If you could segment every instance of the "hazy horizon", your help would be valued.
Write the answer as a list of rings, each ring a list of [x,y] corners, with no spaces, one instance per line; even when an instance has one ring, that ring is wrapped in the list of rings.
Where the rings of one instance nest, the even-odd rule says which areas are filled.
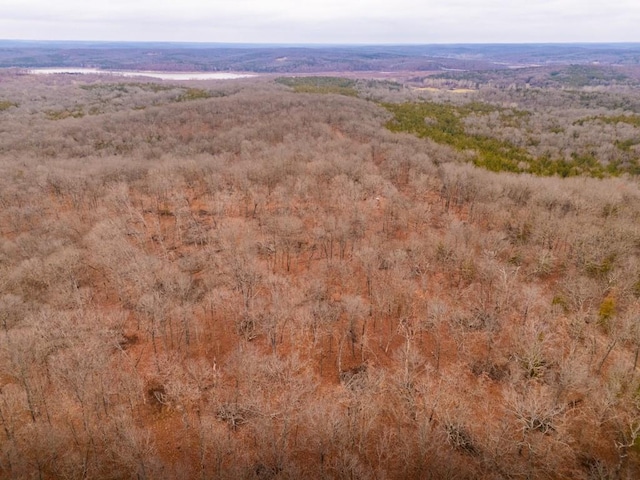
[[[281,48],[348,47],[396,47],[449,46],[506,46],[510,45],[519,46],[542,46],[547,45],[570,46],[577,46],[584,45],[588,46],[607,45],[640,45],[640,41],[575,41],[553,42],[546,41],[532,42],[472,42],[450,42],[410,43],[390,42],[384,43],[360,42],[342,43],[320,42],[240,42],[194,41],[139,40],[103,40],[81,39],[38,39],[0,38],[0,43],[43,44],[53,44],[62,45],[67,44],[76,45],[80,44],[95,45],[103,44],[108,45],[114,44],[133,45],[182,45],[191,47],[196,46],[239,47],[264,48],[275,47]]]
[[[4,38],[14,40],[50,41],[163,42],[197,43],[303,45],[420,45],[428,44],[633,43],[640,41],[637,26],[640,22],[640,4],[627,0],[606,4],[600,2],[569,0],[529,2],[524,1],[488,0],[480,3],[469,0],[434,0],[427,4],[413,0],[399,0],[393,4],[379,0],[310,1],[303,4],[289,0],[218,2],[220,1],[184,0],[178,4],[167,0],[114,0],[97,4],[74,0],[61,0],[53,4],[40,0],[5,0],[0,8],[0,30]]]

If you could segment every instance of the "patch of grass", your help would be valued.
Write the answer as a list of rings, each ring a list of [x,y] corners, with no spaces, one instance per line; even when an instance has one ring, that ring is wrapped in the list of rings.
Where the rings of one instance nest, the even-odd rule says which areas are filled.
[[[601,122],[605,124],[611,124],[624,123],[636,127],[640,127],[640,115],[622,115],[610,116],[600,115],[598,116],[591,116],[577,120],[572,124],[581,126],[588,122]]]
[[[566,298],[561,295],[555,295],[552,300],[552,305],[557,306],[559,306],[566,313],[568,313],[570,309],[569,308],[569,304]]]
[[[356,88],[356,81],[339,77],[317,76],[319,77],[281,77],[276,79],[277,83],[291,87],[297,93],[336,94],[350,96],[358,96],[358,92]]]
[[[0,100],[0,112],[3,111],[7,110],[12,107],[16,107],[19,105],[13,102],[2,100]]]
[[[586,263],[585,268],[587,274],[593,278],[602,279],[606,278],[612,271],[615,265],[616,255],[615,253],[611,253],[598,261],[590,261]]]
[[[616,312],[616,304],[614,296],[607,296],[600,305],[598,315],[598,320],[599,324],[606,334],[610,332],[610,321],[614,316]]]
[[[213,97],[212,96],[211,92],[207,90],[196,88],[189,88],[176,98],[177,103],[178,102],[191,101],[195,100],[206,99]]]
[[[82,107],[80,106],[72,109],[48,110],[44,112],[49,120],[62,120],[68,118],[82,118],[85,114]]]
[[[520,128],[523,122],[533,115],[531,112],[524,110],[508,109],[510,110],[500,111],[500,120],[502,124],[508,127],[513,127]]]
[[[640,275],[637,280],[633,283],[632,288],[632,292],[633,294],[636,298],[640,298]]]
[[[624,152],[631,152],[633,147],[639,144],[640,144],[640,139],[635,138],[637,139],[618,140],[614,141],[617,148]]]

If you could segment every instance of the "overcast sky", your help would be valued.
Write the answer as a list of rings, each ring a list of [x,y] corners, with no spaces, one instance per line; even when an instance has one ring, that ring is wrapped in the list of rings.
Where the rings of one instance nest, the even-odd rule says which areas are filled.
[[[263,43],[434,43],[551,42],[640,42],[640,0],[321,0],[12,0],[0,0],[0,39],[222,42]]]

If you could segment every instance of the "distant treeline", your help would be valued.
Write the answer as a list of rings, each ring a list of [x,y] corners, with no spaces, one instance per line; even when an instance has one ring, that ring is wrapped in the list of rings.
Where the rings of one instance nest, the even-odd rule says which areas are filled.
[[[510,66],[553,64],[577,64],[638,65],[640,57],[640,44],[536,45],[477,45],[374,45],[368,46],[284,45],[158,43],[82,42],[23,42],[0,40],[0,67],[34,68],[39,67],[91,67],[107,69],[129,69],[179,71],[246,71],[268,73],[291,73],[345,71],[363,71],[408,72],[456,70],[475,71],[505,69]]]

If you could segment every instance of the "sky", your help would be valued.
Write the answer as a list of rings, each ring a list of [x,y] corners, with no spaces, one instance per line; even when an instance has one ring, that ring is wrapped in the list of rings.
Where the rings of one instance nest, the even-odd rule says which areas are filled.
[[[51,40],[223,42],[246,43],[398,44],[462,43],[609,42],[640,42],[640,1],[633,0],[310,0],[22,0],[0,0],[0,39]]]

